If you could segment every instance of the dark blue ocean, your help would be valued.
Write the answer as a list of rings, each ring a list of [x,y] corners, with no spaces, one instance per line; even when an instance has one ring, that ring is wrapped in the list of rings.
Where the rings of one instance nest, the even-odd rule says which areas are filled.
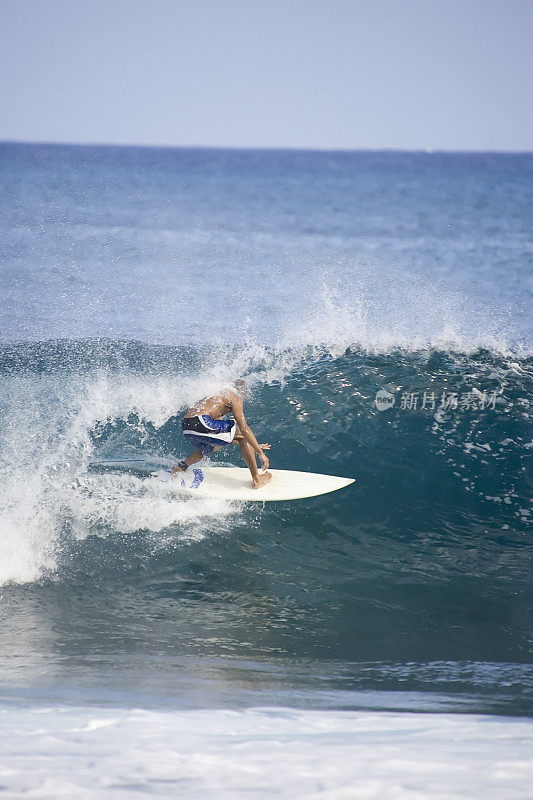
[[[533,154],[257,151],[0,144],[0,148],[0,692],[1,786],[10,796],[71,797],[298,798],[526,798],[533,778],[531,633],[532,271],[531,225]],[[355,477],[355,484],[341,492],[291,503],[243,504],[189,497],[134,466],[98,470],[94,462],[136,458],[153,467],[171,464],[187,453],[179,418],[193,401],[239,377],[250,383],[246,415],[259,440],[271,442],[271,467]],[[227,448],[212,460],[239,465],[238,449]]]

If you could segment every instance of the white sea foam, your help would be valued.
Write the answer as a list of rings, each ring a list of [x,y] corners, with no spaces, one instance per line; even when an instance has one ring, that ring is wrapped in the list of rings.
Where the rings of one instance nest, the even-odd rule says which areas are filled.
[[[281,328],[278,343],[295,349],[312,346],[326,347],[334,355],[340,354],[348,347],[357,347],[370,352],[385,353],[397,348],[412,352],[430,348],[470,353],[482,347],[507,356],[518,354],[521,358],[532,354],[531,347],[514,329],[505,310],[497,310],[456,290],[403,269],[396,272],[371,262],[353,262],[349,282],[330,272],[324,274],[313,295],[303,303],[297,316],[287,316],[285,325]]]
[[[233,800],[237,797],[338,800],[458,800],[462,798],[472,800],[527,800],[533,780],[533,727],[530,720],[466,715],[336,711],[306,711],[283,708],[259,708],[244,710],[204,710],[164,712],[126,709],[61,707],[38,709],[3,709],[0,718],[0,774],[4,797],[85,798],[178,797],[183,800]]]
[[[173,525],[179,528],[176,534],[187,538],[203,536],[203,521],[217,519],[219,528],[223,527],[225,518],[235,513],[236,509],[223,501],[189,499],[170,486],[160,482],[123,475],[98,476],[86,472],[93,453],[90,431],[99,423],[126,418],[132,413],[158,427],[199,395],[217,389],[222,381],[220,368],[218,372],[178,381],[161,376],[149,379],[129,373],[111,376],[105,373],[78,376],[58,375],[28,376],[11,379],[0,392],[0,405],[4,418],[0,448],[0,583],[33,581],[54,570],[61,531],[66,523],[73,535],[79,538],[111,529],[120,534],[144,529],[156,532]]]
[[[259,381],[282,381],[303,357],[303,350],[293,349],[274,354],[263,345],[247,343],[238,351],[218,350],[197,373],[173,375],[152,374],[148,377],[133,371],[73,373],[62,371],[52,374],[12,376],[0,388],[0,408],[4,421],[0,434],[0,583],[34,581],[56,569],[59,537],[66,524],[76,538],[112,530],[118,534],[144,530],[156,532],[173,525],[179,526],[181,537],[196,538],[202,535],[203,521],[217,519],[219,528],[238,510],[223,501],[197,500],[193,503],[170,485],[126,475],[95,475],[86,471],[95,451],[90,433],[99,425],[137,415],[138,439],[141,448],[148,423],[158,428],[200,397],[213,393],[239,376],[246,374],[252,388]]]

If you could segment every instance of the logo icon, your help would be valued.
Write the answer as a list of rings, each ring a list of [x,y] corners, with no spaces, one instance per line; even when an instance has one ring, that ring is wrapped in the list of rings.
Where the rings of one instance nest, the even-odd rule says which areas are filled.
[[[382,389],[376,393],[375,402],[376,407],[379,411],[383,411],[393,407],[395,403],[395,399],[394,395],[387,391]]]
[[[180,477],[180,487],[188,489],[197,489],[204,480],[204,475],[201,469],[197,468],[192,470],[192,482],[190,474],[186,474],[184,477]]]

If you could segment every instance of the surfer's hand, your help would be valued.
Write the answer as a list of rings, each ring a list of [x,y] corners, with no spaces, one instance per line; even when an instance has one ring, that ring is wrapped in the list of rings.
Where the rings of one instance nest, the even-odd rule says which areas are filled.
[[[270,449],[272,445],[264,443],[266,444],[261,444],[259,445],[262,450]]]

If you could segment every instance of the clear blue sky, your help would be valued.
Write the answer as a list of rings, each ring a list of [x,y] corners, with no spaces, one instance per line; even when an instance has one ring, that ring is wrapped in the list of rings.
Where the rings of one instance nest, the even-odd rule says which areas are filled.
[[[533,74],[533,0],[0,0],[0,139],[32,141],[122,143],[216,146],[337,148],[405,148],[531,150],[533,146],[532,78]]]

